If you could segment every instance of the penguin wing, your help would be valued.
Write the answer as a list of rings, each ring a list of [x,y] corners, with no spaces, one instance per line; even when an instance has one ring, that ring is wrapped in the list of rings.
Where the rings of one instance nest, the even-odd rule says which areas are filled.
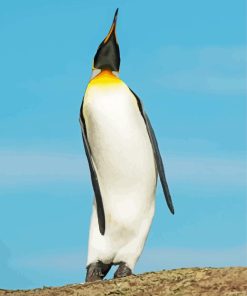
[[[87,137],[87,134],[85,121],[82,110],[83,108],[83,104],[82,104],[80,112],[80,118],[79,118],[81,129],[84,147],[87,158],[91,176],[91,179],[95,195],[96,200],[97,212],[99,227],[100,232],[103,236],[105,232],[105,216],[102,197],[99,184],[98,178],[96,172],[96,170],[94,165],[90,147]]]
[[[144,110],[142,103],[139,97],[130,89],[130,90],[136,98],[138,106],[145,123],[152,146],[156,164],[159,176],[163,190],[165,197],[167,205],[172,214],[174,214],[174,208],[171,196],[169,190],[166,178],[165,173],[164,167],[161,155],[159,149],[157,140],[153,129],[150,121],[147,115]]]

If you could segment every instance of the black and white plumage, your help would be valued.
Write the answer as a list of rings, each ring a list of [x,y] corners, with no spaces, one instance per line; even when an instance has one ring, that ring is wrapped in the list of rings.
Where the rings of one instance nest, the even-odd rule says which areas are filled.
[[[139,98],[115,73],[119,71],[120,61],[119,48],[116,37],[117,10],[110,32],[100,45],[94,60],[93,74],[85,93],[80,113],[80,122],[85,150],[89,165],[95,197],[91,222],[87,264],[88,268],[87,281],[103,278],[105,274],[104,270],[108,271],[112,264],[120,264],[118,275],[127,275],[134,267],[142,251],[153,218],[155,206],[155,196],[157,181],[157,173],[159,175],[167,204],[171,212],[174,213],[174,209],[166,180],[163,163],[155,135],[149,119]]]

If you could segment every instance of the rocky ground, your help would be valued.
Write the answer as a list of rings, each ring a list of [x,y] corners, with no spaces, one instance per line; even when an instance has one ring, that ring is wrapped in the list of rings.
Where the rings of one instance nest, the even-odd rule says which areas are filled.
[[[247,267],[232,267],[230,268],[191,268],[171,270],[166,270],[158,272],[151,272],[147,273],[115,280],[111,280],[85,284],[78,284],[61,287],[46,287],[42,289],[10,291],[0,290],[0,296],[6,295],[13,296],[61,296],[91,296],[112,295],[143,296],[147,295],[182,296],[192,296],[196,295],[211,296],[240,296],[247,295]]]

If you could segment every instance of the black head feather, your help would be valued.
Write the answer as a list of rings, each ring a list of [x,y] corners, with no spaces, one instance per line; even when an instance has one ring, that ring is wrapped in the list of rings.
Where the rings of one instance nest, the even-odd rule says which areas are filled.
[[[120,65],[120,52],[119,47],[116,36],[116,25],[118,12],[118,8],[115,13],[113,22],[109,32],[107,36],[102,42],[99,46],[95,56],[94,59],[94,68],[99,69],[108,69],[112,71],[119,71]]]

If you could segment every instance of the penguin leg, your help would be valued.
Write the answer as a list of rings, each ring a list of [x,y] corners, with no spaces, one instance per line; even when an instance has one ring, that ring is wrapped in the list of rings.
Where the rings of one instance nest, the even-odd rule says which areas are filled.
[[[102,279],[106,276],[110,269],[112,265],[112,263],[106,264],[101,261],[97,261],[97,262],[91,264],[87,266],[87,272],[85,281],[88,282],[92,282],[100,280],[104,280]]]
[[[132,270],[127,266],[125,262],[120,262],[119,266],[115,273],[114,274],[114,278],[118,278],[125,277],[131,275],[132,275]]]
[[[136,233],[133,234],[132,238],[128,239],[130,240],[118,250],[113,260],[113,264],[118,264],[122,262],[126,264],[126,265],[130,270],[134,270],[135,265],[138,259],[142,252],[148,233],[150,228],[154,213],[154,203],[153,203],[150,209],[150,210],[145,213],[145,216],[139,225],[137,229]],[[121,271],[123,267],[120,264],[120,269],[119,271],[121,275]]]

